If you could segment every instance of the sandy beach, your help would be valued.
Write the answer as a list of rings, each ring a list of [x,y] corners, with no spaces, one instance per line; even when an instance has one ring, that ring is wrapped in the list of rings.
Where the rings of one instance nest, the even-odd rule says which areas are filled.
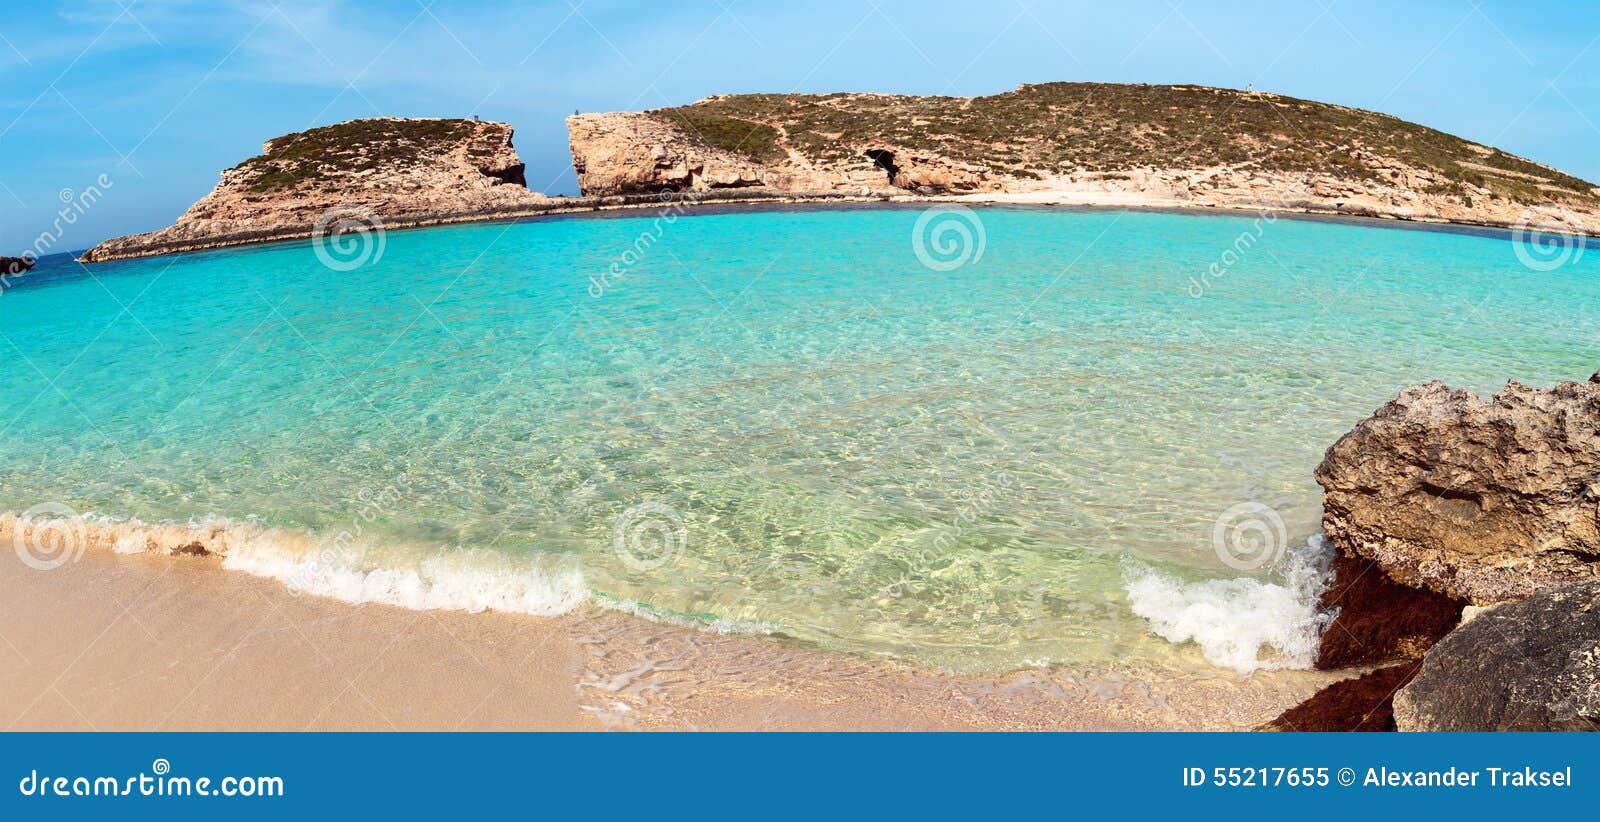
[[[893,663],[822,653],[774,638],[719,635],[665,625],[591,607],[561,617],[409,610],[299,595],[272,581],[221,569],[216,558],[110,554],[96,550],[51,571],[34,571],[9,550],[0,555],[0,657],[0,723],[9,730],[629,730],[1249,730],[1336,678],[1315,672],[1206,673],[1030,671],[994,678],[944,676]]]

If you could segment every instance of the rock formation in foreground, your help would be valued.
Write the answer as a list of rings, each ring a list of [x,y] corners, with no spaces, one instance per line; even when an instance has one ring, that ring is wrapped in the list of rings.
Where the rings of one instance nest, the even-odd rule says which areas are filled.
[[[1402,731],[1600,731],[1600,582],[1587,582],[1538,593],[1520,601],[1493,608],[1462,625],[1430,650],[1415,677],[1393,700],[1395,720]]]
[[[27,272],[32,268],[34,263],[31,259],[24,257],[17,258],[9,257],[0,257],[0,276],[12,276]]]
[[[512,144],[513,131],[507,124],[456,119],[375,118],[347,122],[275,138],[264,145],[262,153],[224,172],[218,187],[187,210],[173,226],[159,231],[105,241],[85,254],[83,260],[93,262],[313,235],[318,220],[335,208],[348,215],[371,215],[391,227],[447,222],[463,216],[486,217],[540,206],[550,199],[526,189],[522,164]]]
[[[1450,389],[1439,382],[1408,388],[1336,443],[1315,473],[1324,490],[1324,530],[1328,539],[1347,556],[1371,560],[1396,583],[1480,605],[1521,598],[1548,587],[1600,577],[1600,374],[1585,383],[1562,382],[1552,389],[1533,389],[1512,381],[1489,402],[1468,391]]]
[[[1505,226],[1526,223],[1564,231],[1600,232],[1600,191],[1592,184],[1505,152],[1381,114],[1265,93],[1192,86],[1048,83],[981,98],[921,97],[874,94],[755,94],[711,97],[693,105],[642,112],[576,115],[568,119],[572,154],[584,195],[609,195],[761,187],[793,193],[1044,194],[1085,202],[1266,208]]]
[[[1566,382],[1541,390],[1512,382],[1490,400],[1434,382],[1406,389],[1331,447],[1315,475],[1324,490],[1324,534],[1336,549],[1334,585],[1324,594],[1324,606],[1340,610],[1323,637],[1317,667],[1325,669],[1402,661],[1400,665],[1331,686],[1269,725],[1268,729],[1371,729],[1392,710],[1382,684],[1406,688],[1391,705],[1397,729],[1492,730],[1587,729],[1600,714],[1600,621],[1600,535],[1600,379],[1599,373],[1586,382]],[[1461,622],[1468,609],[1480,616]]]

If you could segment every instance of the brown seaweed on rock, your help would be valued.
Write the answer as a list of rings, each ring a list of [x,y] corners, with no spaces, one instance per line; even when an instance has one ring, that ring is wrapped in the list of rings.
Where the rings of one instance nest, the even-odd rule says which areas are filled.
[[[1354,679],[1343,680],[1328,686],[1259,729],[1265,731],[1327,732],[1380,732],[1396,730],[1392,701],[1395,694],[1413,678],[1421,664],[1417,662],[1408,662],[1375,670]]]
[[[1322,636],[1315,667],[1324,670],[1421,658],[1427,649],[1456,626],[1465,603],[1438,593],[1404,586],[1395,582],[1374,562],[1337,552],[1333,562],[1334,582],[1322,595],[1322,608],[1337,609],[1336,617]]]

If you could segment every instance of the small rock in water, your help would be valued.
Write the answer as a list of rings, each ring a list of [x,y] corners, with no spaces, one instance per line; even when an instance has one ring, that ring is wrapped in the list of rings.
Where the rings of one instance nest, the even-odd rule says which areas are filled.
[[[207,556],[212,553],[207,549],[198,541],[195,541],[172,548],[169,553],[172,555],[191,556]]]

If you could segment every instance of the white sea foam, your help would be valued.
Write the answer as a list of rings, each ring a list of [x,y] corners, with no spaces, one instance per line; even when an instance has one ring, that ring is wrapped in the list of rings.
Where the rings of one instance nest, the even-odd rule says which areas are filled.
[[[1173,643],[1194,642],[1209,662],[1247,674],[1258,669],[1308,668],[1314,660],[1320,638],[1334,615],[1318,610],[1319,596],[1329,583],[1332,549],[1319,534],[1285,557],[1270,579],[1236,578],[1186,582],[1142,566],[1129,568],[1127,590],[1133,612],[1149,622],[1152,632]]]
[[[270,542],[227,555],[223,567],[279,580],[291,589],[354,603],[377,603],[419,610],[497,611],[547,616],[570,612],[589,597],[583,577],[575,563],[520,558],[489,551],[446,551],[416,559],[390,554],[377,560],[365,552],[311,553],[281,550]]]
[[[291,589],[355,603],[378,603],[420,610],[502,611],[547,616],[571,611],[590,596],[575,558],[531,558],[484,550],[436,550],[392,548],[371,540],[366,543],[332,540],[307,531],[264,527],[253,522],[211,516],[186,523],[146,523],[138,520],[76,513],[62,507],[46,517],[0,513],[0,540],[14,541],[18,554],[50,568],[81,556],[87,550],[108,550],[119,554],[201,552],[222,556],[223,567],[277,580]]]

